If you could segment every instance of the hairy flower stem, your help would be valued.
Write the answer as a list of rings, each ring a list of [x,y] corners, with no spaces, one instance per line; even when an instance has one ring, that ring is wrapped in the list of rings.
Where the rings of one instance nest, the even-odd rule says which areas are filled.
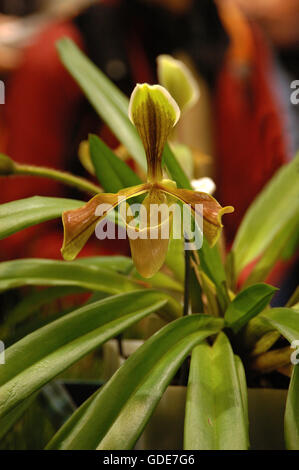
[[[184,299],[183,312],[183,316],[189,315],[190,293],[190,252],[186,249],[184,253],[185,257],[185,270],[184,293]],[[186,385],[188,380],[189,368],[189,360],[190,359],[186,358],[181,367],[179,378],[179,385]]]
[[[185,270],[184,291],[184,297],[183,316],[187,316],[189,312],[190,296],[190,253],[187,249],[184,253],[185,255]]]
[[[14,163],[14,175],[28,175],[32,176],[43,177],[56,180],[90,194],[95,195],[101,192],[101,188],[89,181],[84,178],[78,177],[70,173],[52,169],[48,168],[29,165],[23,165]]]

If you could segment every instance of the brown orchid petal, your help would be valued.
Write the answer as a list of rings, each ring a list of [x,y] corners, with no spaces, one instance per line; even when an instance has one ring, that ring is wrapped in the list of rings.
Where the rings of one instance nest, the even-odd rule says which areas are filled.
[[[131,96],[129,108],[129,116],[131,120],[136,127],[144,146],[146,154],[148,169],[148,181],[160,181],[162,178],[162,169],[161,165],[162,153],[168,137],[172,129],[178,120],[180,115],[180,111],[178,105],[165,88],[158,85],[150,85],[146,84],[137,84]]]
[[[141,220],[139,227],[132,226],[127,222],[127,232],[130,244],[132,258],[135,266],[140,275],[148,279],[158,272],[164,263],[167,253],[172,224],[172,218],[167,210],[164,214],[158,210],[154,218],[150,220],[150,208],[158,205],[165,204],[164,208],[168,207],[168,201],[166,196],[161,192],[156,190],[152,190],[145,199],[142,205],[146,211],[146,215]]]
[[[64,212],[62,217],[64,228],[64,242],[61,251],[64,259],[71,260],[76,257],[94,231],[97,223],[105,217],[112,210],[122,202],[130,198],[147,192],[151,186],[149,183],[127,188],[115,194],[111,193],[102,193],[97,195],[81,208]],[[108,205],[104,212],[100,216],[96,214],[96,209],[102,204]]]
[[[194,213],[196,208],[196,213],[203,217],[203,232],[209,243],[212,247],[216,243],[220,235],[222,227],[221,218],[223,214],[232,213],[235,209],[231,206],[222,207],[210,194],[184,189],[178,189],[168,185],[156,183],[156,187],[168,194],[175,197],[191,207],[191,208]],[[197,205],[202,205],[202,209],[201,212],[195,207]]]

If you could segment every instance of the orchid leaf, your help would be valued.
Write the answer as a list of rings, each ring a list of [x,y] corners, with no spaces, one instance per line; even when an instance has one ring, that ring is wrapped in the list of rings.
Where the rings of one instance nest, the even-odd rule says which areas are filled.
[[[183,239],[175,239],[171,237],[169,242],[169,246],[166,258],[166,263],[173,273],[175,277],[181,284],[184,280],[185,273],[184,250],[184,243]]]
[[[258,262],[256,263],[242,287],[247,286],[259,281],[264,280],[271,271],[277,260],[283,258],[283,254],[289,250],[290,250],[290,255],[295,252],[295,241],[297,244],[299,224],[299,218],[293,218],[289,223],[287,231],[283,225],[281,229],[273,239],[272,243],[266,248]]]
[[[45,305],[58,299],[71,294],[86,292],[84,288],[76,286],[55,286],[35,291],[31,294],[26,295],[9,313],[5,319],[4,323],[0,329],[0,336],[4,337],[4,330],[16,325],[24,320]],[[76,264],[90,266],[101,267],[123,274],[125,274],[132,269],[132,260],[129,258],[121,256],[107,256],[103,257],[89,257],[77,259]],[[61,266],[61,262],[59,262],[59,266]]]
[[[268,304],[277,289],[266,284],[256,284],[243,290],[239,293],[237,295],[230,304],[227,309],[224,316],[227,326],[233,330],[235,334],[243,327],[254,317],[262,311]]]
[[[133,269],[130,273],[132,277],[144,282],[148,283],[149,281],[153,288],[158,288],[162,289],[171,290],[182,293],[183,291],[183,286],[181,282],[179,282],[172,277],[162,272],[157,272],[154,276],[150,278],[150,280],[144,278],[138,273],[136,269]]]
[[[295,365],[293,370],[288,392],[286,405],[285,416],[285,434],[286,448],[289,450],[298,450],[299,448],[299,388],[299,365]]]
[[[56,287],[51,287],[36,291],[30,294],[28,294],[13,308],[5,318],[5,322],[0,327],[0,337],[4,338],[6,335],[6,331],[15,326],[21,323],[44,306],[56,300],[68,295],[83,292],[86,290],[76,286],[58,286]]]
[[[0,414],[3,416],[57,375],[104,342],[117,335],[122,331],[151,313],[156,311],[167,303],[168,298],[165,294],[153,291],[142,291],[114,296],[84,306],[64,316],[26,336],[6,350],[6,364],[1,373],[0,382],[1,387],[0,396]]]
[[[202,248],[198,250],[198,254],[200,261],[200,267],[211,280],[215,284],[218,296],[218,300],[222,311],[224,312],[227,307],[229,303],[229,299],[227,291],[226,279],[226,275],[222,261],[219,249],[219,245],[217,243],[213,248],[209,245],[206,239],[204,239]]]
[[[270,262],[275,262],[277,255],[271,260],[271,251],[276,251],[276,244],[281,244],[279,233],[283,234],[284,241],[287,243],[288,237],[292,235],[294,229],[294,225],[299,217],[299,199],[298,195],[299,181],[299,153],[290,163],[285,165],[278,171],[252,204],[246,214],[242,222],[233,245],[234,256],[236,273],[239,274],[246,265],[261,255],[266,251]],[[271,267],[267,265],[267,270]],[[278,247],[282,250],[284,247]]]
[[[241,375],[242,364],[236,360],[229,342],[224,333],[220,333],[212,347],[206,342],[195,347],[192,354],[187,394],[184,434],[184,448],[195,450],[247,450],[249,445],[248,431],[247,402],[247,392],[244,386],[244,370]]]
[[[128,165],[115,155],[113,151],[98,137],[90,134],[89,139],[91,158],[95,169],[96,175],[102,187],[104,188],[105,192],[115,193],[124,188],[141,184],[142,182],[139,178]]]
[[[49,449],[132,449],[150,416],[175,372],[193,346],[220,329],[222,325],[222,320],[200,315],[193,315],[182,318],[170,323],[150,338],[131,356],[127,360],[102,389],[94,395],[93,399],[78,409],[70,419],[57,433],[47,447]]]
[[[164,149],[162,162],[166,165],[167,171],[171,177],[176,183],[178,188],[188,189],[192,190],[191,184],[189,180],[177,159],[167,143]]]
[[[82,89],[90,102],[103,120],[111,129],[119,140],[127,148],[129,152],[139,165],[145,170],[146,168],[146,163],[144,151],[142,144],[134,127],[129,120],[127,115],[128,109],[128,100],[125,96],[88,58],[76,45],[74,42],[67,38],[58,41],[57,48],[62,62],[67,69]]]
[[[76,200],[59,198],[34,196],[29,198],[14,201],[0,205],[0,240],[28,227],[38,224],[42,222],[61,217],[62,213],[66,210],[75,209],[81,207],[84,203]]]
[[[84,288],[88,290],[95,290],[114,294],[138,289],[140,285],[137,280],[131,280],[125,276],[116,272],[106,267],[101,267],[100,262],[96,264],[78,261],[68,262],[43,259],[24,259],[4,262],[0,263],[0,291],[28,285],[51,286],[74,286]]]
[[[277,330],[291,343],[294,341],[299,340],[299,311],[292,308],[273,308],[263,312],[260,317],[263,320],[273,328]]]
[[[12,427],[22,416],[30,406],[36,398],[37,394],[32,394],[31,396],[24,400],[3,417],[1,417],[0,437],[0,441]]]

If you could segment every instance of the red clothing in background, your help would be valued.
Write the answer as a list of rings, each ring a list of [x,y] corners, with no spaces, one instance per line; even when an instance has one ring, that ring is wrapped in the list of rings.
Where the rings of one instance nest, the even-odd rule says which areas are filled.
[[[236,231],[246,211],[254,199],[280,166],[286,162],[286,146],[279,106],[271,89],[274,71],[272,65],[270,52],[264,39],[259,31],[253,29],[253,53],[248,71],[237,70],[229,58],[224,64],[218,78],[214,100],[215,106],[214,112],[216,132],[217,159],[216,163],[217,179],[217,197],[223,206],[228,205],[234,205],[235,212],[225,218],[225,231],[229,242],[232,242]]]
[[[7,88],[5,109],[5,122],[7,129],[5,141],[0,150],[10,156],[18,162],[30,164],[47,166],[58,169],[65,169],[65,156],[67,149],[70,125],[76,114],[76,109],[81,98],[81,91],[59,61],[54,44],[59,39],[64,36],[68,36],[82,48],[84,44],[74,26],[70,23],[61,23],[52,26],[42,33],[32,45],[25,50],[23,64],[12,76]],[[29,228],[1,241],[0,246],[0,259],[7,259],[28,256],[36,256],[53,257],[55,252],[58,258],[62,239],[62,233],[55,221]],[[65,196],[65,188],[59,183],[45,178],[27,177],[1,177],[0,203],[2,203],[35,195],[48,196]],[[36,242],[41,249],[36,250]],[[45,236],[44,244],[40,241]]]

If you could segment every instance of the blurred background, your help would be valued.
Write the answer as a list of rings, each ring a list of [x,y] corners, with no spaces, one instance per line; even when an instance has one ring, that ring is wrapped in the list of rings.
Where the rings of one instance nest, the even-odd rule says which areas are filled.
[[[129,96],[137,82],[157,83],[156,58],[159,54],[170,54],[184,61],[191,69],[200,87],[201,94],[198,103],[184,115],[177,132],[180,141],[192,149],[193,163],[187,174],[192,178],[210,176],[216,181],[216,197],[222,205],[233,205],[236,211],[224,220],[226,243],[230,246],[246,210],[267,182],[281,166],[292,159],[299,148],[299,104],[291,104],[292,82],[299,79],[299,0],[0,0],[0,79],[5,83],[5,104],[0,106],[0,150],[18,162],[55,168],[91,178],[78,159],[78,146],[91,133],[96,133],[116,150],[119,143],[89,105],[79,88],[60,63],[55,47],[56,41],[65,36],[71,38],[118,87]],[[100,351],[95,351],[58,377],[66,387],[59,382],[47,385],[33,405],[5,440],[0,442],[0,448],[42,448],[49,438],[74,409],[99,385],[93,381],[104,378]],[[28,257],[61,259],[62,229],[60,221],[52,221],[22,231],[0,242],[0,261]],[[0,177],[0,203],[37,195],[85,199],[89,197],[52,180],[29,177]],[[17,327],[5,328],[5,323],[1,324],[0,335],[7,346],[42,325],[59,312],[68,312],[87,298],[78,294],[59,299],[41,307],[37,303],[36,312]],[[295,258],[278,263],[267,282],[282,287],[275,298],[274,305],[283,305],[298,283],[298,263]],[[0,318],[6,318],[19,308],[18,303],[26,294],[39,295],[39,289],[29,287],[12,291],[0,297]],[[91,239],[80,255],[130,253],[127,241],[101,243]],[[86,382],[78,395],[78,378]],[[277,387],[287,387],[280,376]]]
[[[299,77],[299,0],[19,0],[0,0],[0,77],[5,83],[6,103],[0,107],[0,151],[20,162],[57,168],[90,177],[81,165],[78,158],[78,145],[91,132],[98,133],[111,147],[116,148],[118,143],[105,125],[101,123],[72,79],[59,62],[54,42],[67,35],[129,96],[136,82],[156,83],[156,57],[160,54],[171,54],[185,61],[196,76],[201,90],[200,100],[186,115],[178,130],[179,140],[192,148],[194,162],[191,177],[210,176],[215,180],[217,188],[216,196],[223,205],[234,205],[235,213],[225,219],[227,244],[231,244],[241,219],[252,201],[279,167],[292,158],[299,147],[299,106],[290,103],[291,83]],[[0,260],[22,257],[37,257],[60,258],[62,231],[57,222],[50,222],[38,227],[33,227],[0,242]],[[86,197],[51,181],[28,177],[16,178],[7,177],[0,180],[0,203],[30,196],[36,194],[48,196]],[[102,246],[91,241],[82,254],[115,252],[115,244]],[[118,244],[117,251],[128,254],[128,245]]]

